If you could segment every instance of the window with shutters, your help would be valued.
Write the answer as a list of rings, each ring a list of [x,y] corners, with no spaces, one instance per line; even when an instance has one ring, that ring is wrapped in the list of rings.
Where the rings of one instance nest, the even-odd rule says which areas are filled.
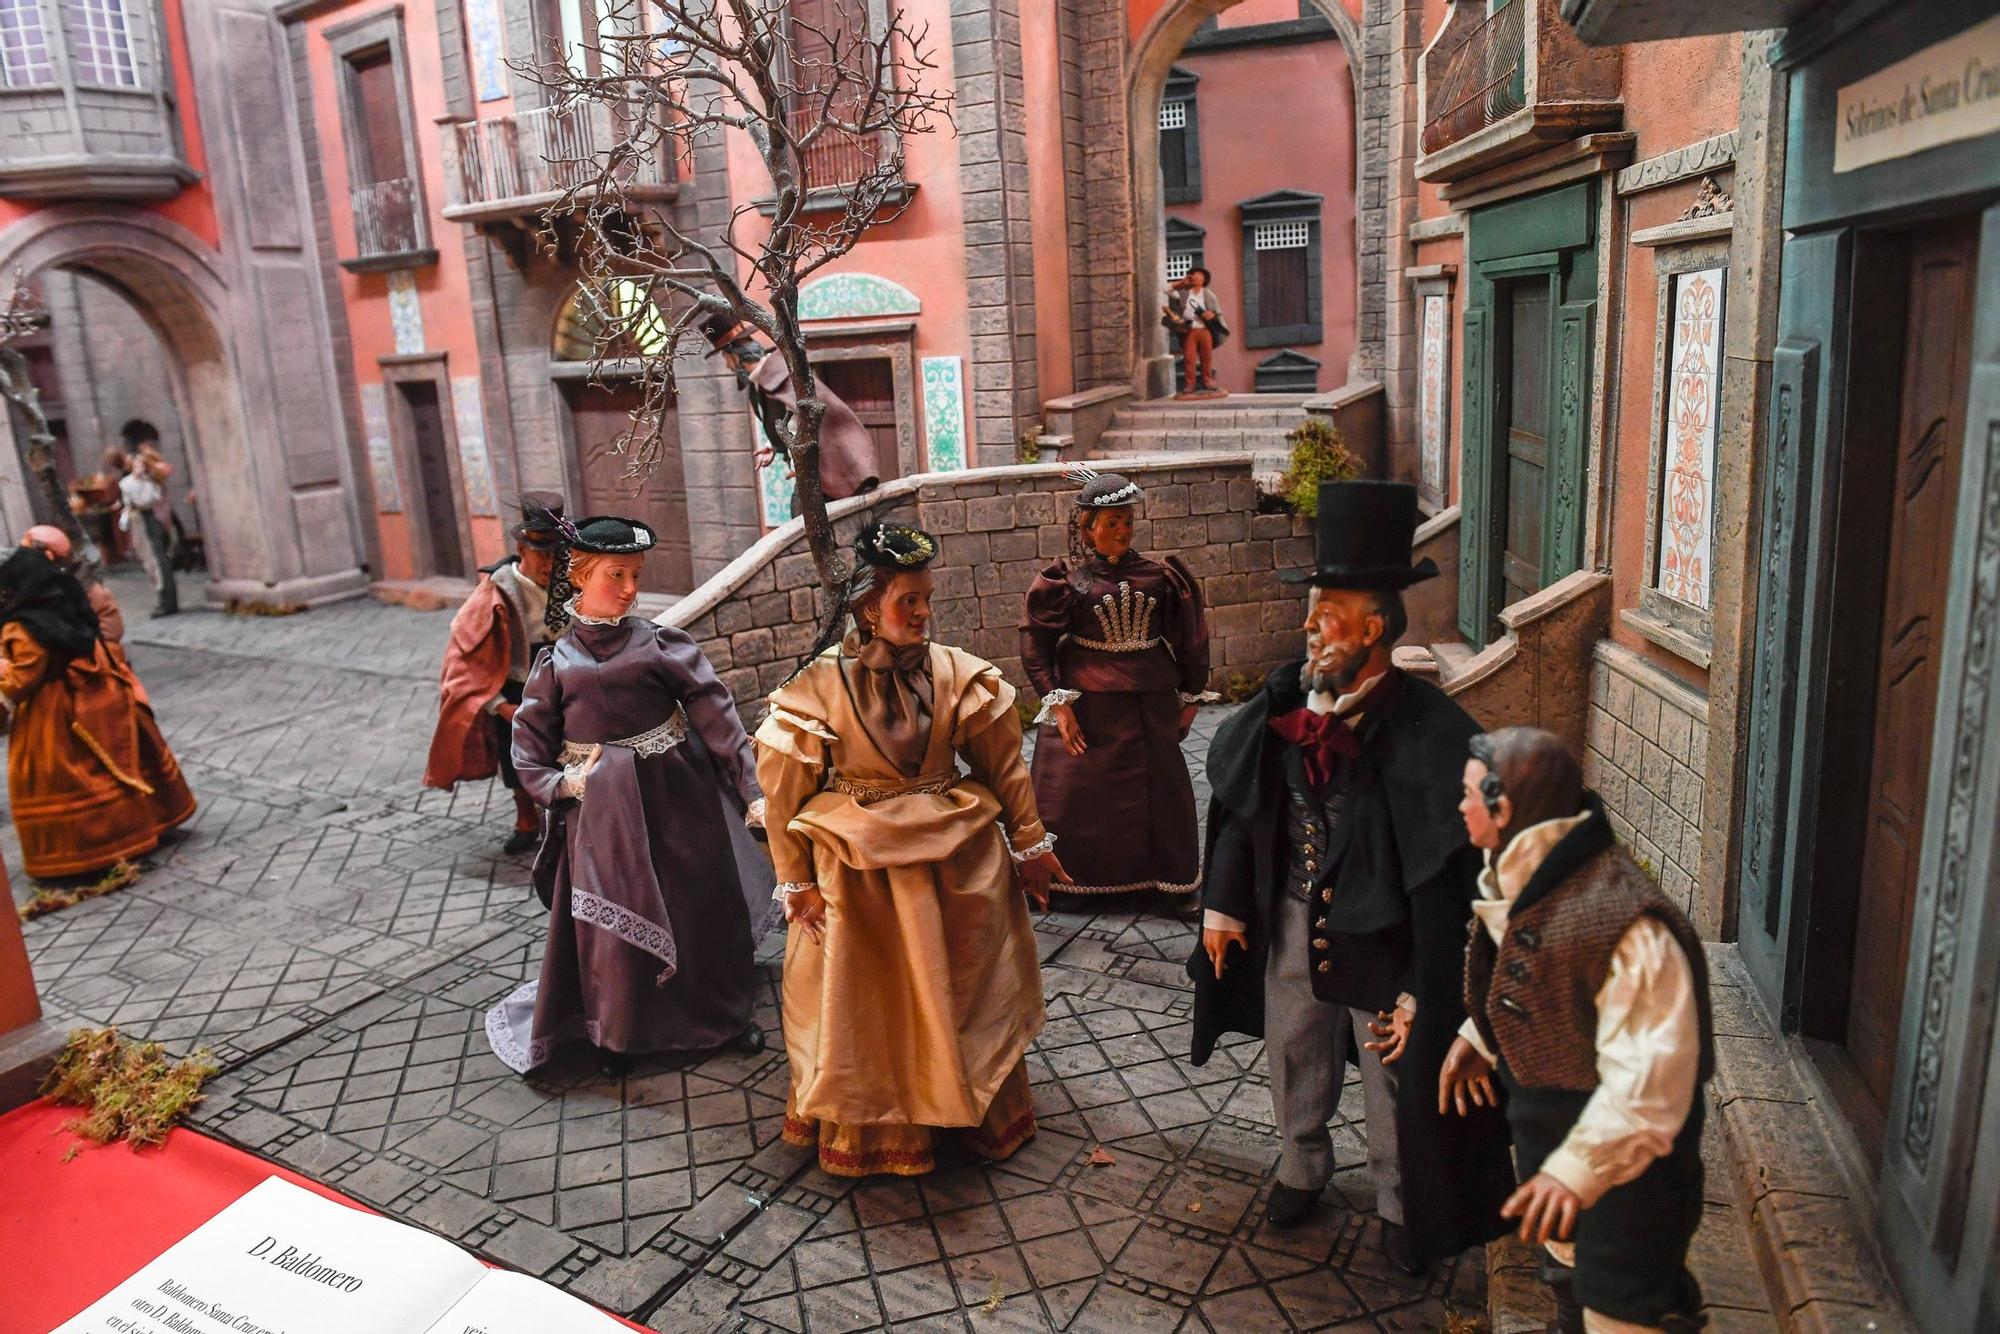
[[[49,86],[56,81],[48,37],[39,0],[0,0],[0,87],[12,89]]]
[[[355,256],[341,262],[356,271],[414,266],[436,261],[430,247],[416,156],[414,123],[400,10],[390,10],[328,33],[328,40],[337,59]]]
[[[1158,119],[1159,150],[1164,202],[1169,205],[1198,202],[1202,197],[1202,184],[1197,103],[1195,93],[1198,76],[1184,68],[1176,66],[1170,71],[1164,87]]]
[[[1205,228],[1180,218],[1170,217],[1165,221],[1165,276],[1169,283],[1185,276],[1193,267],[1204,265]]]
[[[1285,189],[1239,204],[1243,230],[1244,340],[1248,348],[1317,343],[1322,342],[1321,195]]]

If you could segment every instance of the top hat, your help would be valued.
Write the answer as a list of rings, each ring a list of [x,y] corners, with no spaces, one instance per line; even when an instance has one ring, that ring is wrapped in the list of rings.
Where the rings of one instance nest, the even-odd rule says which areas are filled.
[[[756,332],[753,327],[739,320],[732,313],[714,312],[703,316],[699,323],[700,330],[712,345],[710,351],[704,354],[704,358],[711,357],[724,351],[735,342]]]
[[[540,550],[552,550],[562,541],[564,534],[562,528],[565,504],[564,498],[558,492],[524,492],[520,498],[521,522],[512,529],[512,535],[518,543]]]
[[[1319,488],[1316,530],[1316,565],[1313,569],[1286,571],[1280,577],[1287,582],[1331,589],[1398,590],[1435,576],[1439,569],[1428,556],[1413,564],[1410,560],[1412,541],[1419,519],[1416,487],[1406,483],[1376,480],[1322,481]]]

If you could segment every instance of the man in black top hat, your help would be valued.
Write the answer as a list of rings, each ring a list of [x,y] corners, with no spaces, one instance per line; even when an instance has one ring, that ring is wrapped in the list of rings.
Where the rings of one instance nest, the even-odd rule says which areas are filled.
[[[1401,590],[1437,573],[1433,562],[1409,560],[1417,517],[1415,489],[1399,482],[1324,482],[1320,488],[1316,568],[1282,576],[1309,587],[1306,660],[1282,667],[1220,727],[1210,750],[1203,940],[1188,964],[1196,986],[1192,1060],[1205,1064],[1219,1035],[1232,1031],[1263,1036],[1282,1149],[1266,1220],[1282,1227],[1311,1214],[1333,1169],[1328,1124],[1336,1115],[1347,1062],[1358,1062],[1383,1250],[1408,1273],[1501,1233],[1500,1206],[1512,1188],[1504,1125],[1490,1107],[1446,1121],[1435,1105],[1438,1073],[1463,1017],[1460,976],[1479,863],[1455,814],[1466,744],[1481,728],[1438,689],[1391,666],[1391,648],[1407,627]]]
[[[440,714],[431,745],[423,782],[449,791],[456,783],[498,777],[513,794],[516,810],[514,828],[502,848],[510,854],[532,850],[540,839],[540,810],[522,789],[513,769],[510,746],[512,719],[537,652],[553,639],[545,615],[555,553],[562,536],[564,499],[555,493],[533,492],[521,496],[522,520],[514,527],[515,554],[482,571],[481,580],[453,619],[440,678]]]
[[[723,355],[748,400],[769,444],[761,448],[756,460],[759,467],[767,466],[777,456],[789,456],[781,442],[798,395],[784,359],[759,340],[754,329],[726,314],[709,314],[699,324],[712,346],[707,356]],[[875,488],[881,480],[874,438],[855,413],[826,383],[816,383],[816,396],[827,406],[820,425],[820,476],[823,493],[828,501],[844,499]]]

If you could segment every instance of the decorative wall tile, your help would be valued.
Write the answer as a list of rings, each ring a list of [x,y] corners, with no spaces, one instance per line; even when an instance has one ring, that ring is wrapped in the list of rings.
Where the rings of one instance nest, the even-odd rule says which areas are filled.
[[[387,513],[401,512],[403,508],[389,425],[385,386],[379,382],[361,384],[360,391],[365,438],[372,482],[378,510]]]
[[[1717,433],[1725,269],[1713,268],[1674,275],[1672,286],[1672,323],[1668,345],[1670,376],[1666,407],[1666,443],[1659,515],[1660,533],[1657,588],[1668,597],[1704,610],[1710,606],[1714,468]]]
[[[921,364],[922,398],[929,471],[942,472],[962,470],[969,465],[965,430],[963,359],[955,356],[923,357]]]
[[[795,484],[785,460],[775,457],[770,464],[757,469],[758,492],[764,526],[768,529],[780,526],[791,518]],[[761,421],[752,416],[752,421],[756,444],[759,450],[770,446]]]
[[[465,22],[477,99],[484,102],[505,98],[509,94],[502,21],[499,0],[464,0]]]
[[[913,292],[892,280],[867,273],[836,273],[812,280],[801,287],[799,295],[799,319],[816,320],[914,315],[920,312],[920,302]]]
[[[1419,405],[1420,483],[1428,498],[1442,505],[1447,487],[1447,385],[1449,377],[1449,296],[1441,292],[1423,295],[1420,343],[1420,388]]]
[[[498,514],[498,502],[484,427],[480,379],[476,376],[452,377],[452,398],[465,495],[470,515],[489,518]]]
[[[413,271],[399,270],[388,274],[387,288],[396,355],[416,355],[425,351],[425,337],[420,299],[417,291]]]

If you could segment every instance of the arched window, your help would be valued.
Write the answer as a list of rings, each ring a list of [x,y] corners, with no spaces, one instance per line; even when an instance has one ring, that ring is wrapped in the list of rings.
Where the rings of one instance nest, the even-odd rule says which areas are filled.
[[[599,283],[579,282],[557,314],[551,355],[558,361],[637,358],[666,349],[671,322],[657,304],[649,299],[644,282],[622,278]]]

